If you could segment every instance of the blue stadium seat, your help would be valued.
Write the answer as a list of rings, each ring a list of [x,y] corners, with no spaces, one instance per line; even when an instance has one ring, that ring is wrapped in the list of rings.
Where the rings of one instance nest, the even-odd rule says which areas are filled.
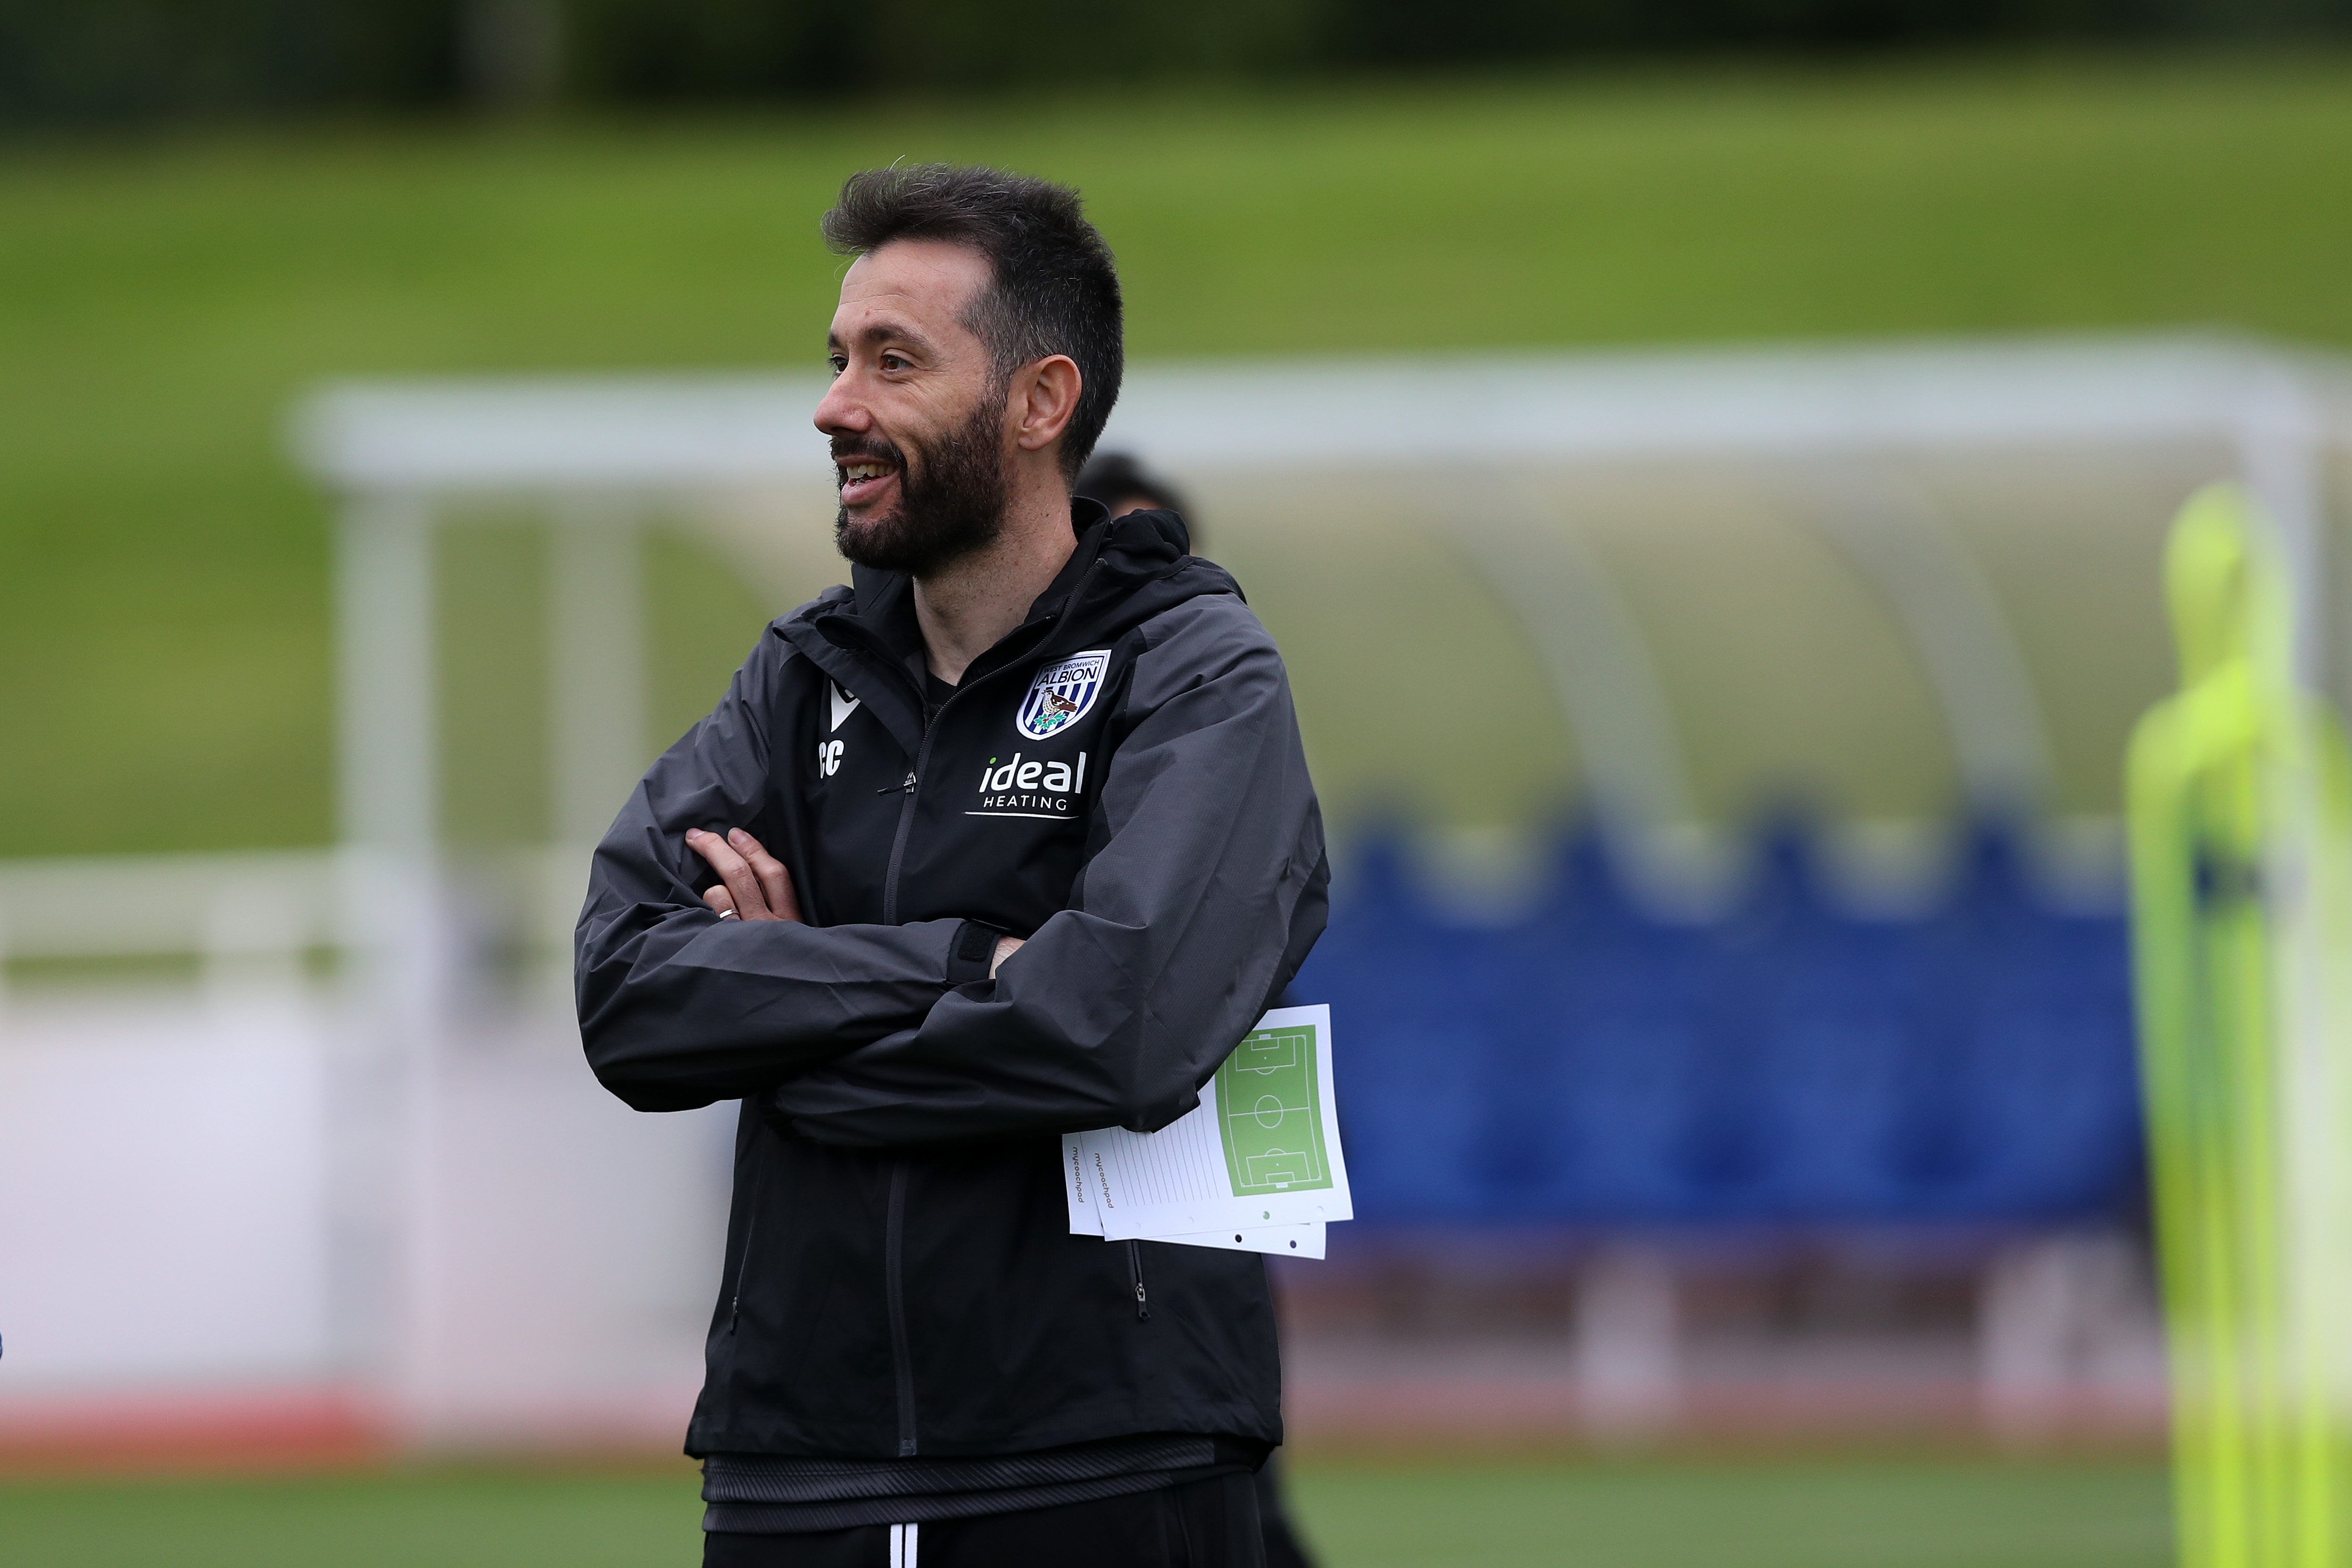
[[[1633,1224],[2038,1222],[2132,1212],[2142,1190],[2126,935],[2121,916],[2055,910],[2036,894],[2013,831],[1998,822],[1970,826],[1947,900],[1925,918],[1868,918],[1843,910],[1823,886],[1803,824],[1785,819],[1763,831],[1745,894],[1712,925],[1676,925],[1644,910],[1589,826],[1560,833],[1542,895],[1524,917],[1501,929],[1444,919],[1412,877],[1402,833],[1374,833],[1347,862],[1328,934],[1292,990],[1295,998],[1332,1002],[1339,1031],[1341,1110],[1360,1218],[1376,1221]]]

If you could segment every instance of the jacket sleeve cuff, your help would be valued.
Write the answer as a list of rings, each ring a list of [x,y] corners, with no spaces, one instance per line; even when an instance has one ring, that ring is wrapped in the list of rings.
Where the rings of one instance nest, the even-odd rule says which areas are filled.
[[[945,975],[948,984],[959,985],[988,979],[997,942],[1003,934],[999,928],[968,918],[958,927],[950,943]]]

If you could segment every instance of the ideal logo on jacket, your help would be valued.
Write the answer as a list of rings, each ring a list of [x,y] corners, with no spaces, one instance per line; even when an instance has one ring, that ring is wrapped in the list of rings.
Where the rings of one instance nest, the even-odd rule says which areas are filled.
[[[982,798],[980,810],[967,810],[966,815],[1066,817],[1071,813],[1085,787],[1087,752],[1078,752],[1075,764],[1066,760],[1045,761],[1025,758],[1019,751],[1003,763],[992,756],[982,770],[980,786]]]

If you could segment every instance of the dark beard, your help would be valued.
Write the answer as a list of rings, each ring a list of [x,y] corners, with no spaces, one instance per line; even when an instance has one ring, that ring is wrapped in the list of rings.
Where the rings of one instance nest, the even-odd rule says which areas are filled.
[[[861,455],[882,456],[895,464],[900,481],[900,502],[894,512],[854,525],[845,506],[836,513],[836,548],[845,559],[871,569],[928,578],[948,565],[994,542],[1003,527],[1007,493],[1002,442],[1002,401],[984,396],[970,419],[929,444],[909,443],[919,462],[910,464],[898,448],[876,436],[859,452],[835,445],[835,462]]]

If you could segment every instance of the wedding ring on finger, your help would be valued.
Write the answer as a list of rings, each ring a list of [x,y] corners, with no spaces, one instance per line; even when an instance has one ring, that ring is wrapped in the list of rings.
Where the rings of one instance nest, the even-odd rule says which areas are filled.
[[[721,921],[740,918],[738,912],[731,908],[719,911],[718,916]]]

